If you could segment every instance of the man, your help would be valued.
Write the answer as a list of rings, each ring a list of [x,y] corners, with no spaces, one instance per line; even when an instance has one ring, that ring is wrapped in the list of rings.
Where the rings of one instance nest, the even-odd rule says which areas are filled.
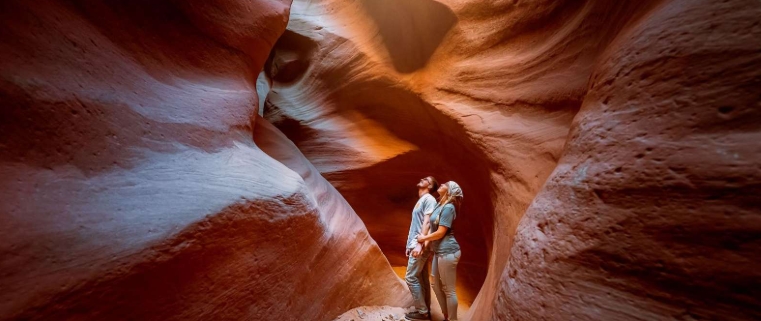
[[[430,320],[430,312],[431,290],[427,262],[431,253],[425,246],[417,242],[417,234],[425,235],[429,232],[423,228],[423,224],[425,215],[431,215],[434,210],[437,202],[430,192],[437,190],[438,184],[436,180],[431,175],[420,180],[417,185],[419,198],[412,212],[412,218],[406,246],[406,254],[408,258],[408,264],[405,277],[406,282],[412,294],[415,305],[415,310],[405,315],[408,320]]]

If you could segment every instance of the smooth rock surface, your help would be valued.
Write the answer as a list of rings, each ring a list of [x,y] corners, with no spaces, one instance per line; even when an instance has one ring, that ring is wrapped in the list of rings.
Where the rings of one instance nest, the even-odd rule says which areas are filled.
[[[255,83],[271,48],[286,26],[291,1],[45,1],[3,1],[0,5],[0,187],[0,320],[230,320],[253,319],[303,320],[304,314],[315,320],[330,320],[356,305],[405,305],[410,297],[358,217],[346,203],[274,128],[256,125],[258,99]]]

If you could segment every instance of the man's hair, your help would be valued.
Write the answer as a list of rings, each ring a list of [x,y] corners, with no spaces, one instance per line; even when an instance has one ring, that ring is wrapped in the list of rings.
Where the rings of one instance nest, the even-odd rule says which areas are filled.
[[[439,184],[436,179],[432,176],[428,176],[427,178],[430,178],[432,184],[429,185],[429,193],[431,193],[437,191]]]

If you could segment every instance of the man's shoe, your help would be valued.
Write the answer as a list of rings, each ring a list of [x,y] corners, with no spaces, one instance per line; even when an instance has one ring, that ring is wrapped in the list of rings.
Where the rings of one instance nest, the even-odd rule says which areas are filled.
[[[418,311],[412,311],[414,312],[406,313],[404,317],[408,320],[417,321],[426,321],[431,320],[430,315],[430,313],[425,313],[425,314],[417,312]]]

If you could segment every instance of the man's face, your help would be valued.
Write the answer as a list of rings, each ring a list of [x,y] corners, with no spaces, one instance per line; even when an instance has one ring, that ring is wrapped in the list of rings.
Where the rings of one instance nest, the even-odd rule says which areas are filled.
[[[422,178],[417,185],[417,187],[422,188],[429,188],[432,184],[432,182],[430,178],[428,177],[424,177],[426,178]]]

